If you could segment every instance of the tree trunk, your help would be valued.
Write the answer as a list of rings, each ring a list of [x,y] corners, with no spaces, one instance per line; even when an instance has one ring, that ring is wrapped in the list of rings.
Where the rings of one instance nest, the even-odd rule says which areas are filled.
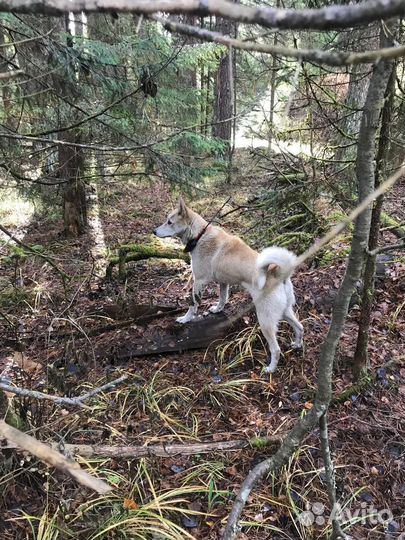
[[[274,112],[276,92],[278,63],[278,59],[276,55],[273,55],[272,58],[271,77],[270,86],[270,104],[269,119],[268,142],[268,147],[269,153],[272,149],[272,145],[274,137]],[[277,47],[278,41],[278,35],[275,31],[273,39],[273,45]],[[279,8],[280,4],[280,0],[276,0],[276,8]]]
[[[358,379],[367,366],[368,356],[368,347],[370,323],[375,289],[374,285],[375,279],[376,257],[369,254],[366,257],[364,277],[364,282],[359,320],[359,327],[356,348],[353,360],[353,374],[355,379]],[[379,186],[381,177],[385,175],[387,161],[390,143],[390,134],[393,111],[395,91],[395,66],[392,66],[391,74],[388,82],[382,114],[381,125],[376,162],[375,181],[375,189]],[[376,201],[372,211],[368,249],[369,252],[377,248],[378,244],[380,225],[380,219],[383,202],[383,196],[380,196]]]
[[[63,192],[63,208],[64,230],[66,236],[77,236],[84,233],[87,222],[87,214],[85,184],[81,178],[83,171],[84,160],[81,149],[65,145],[59,145],[58,153],[59,157],[59,168],[61,180],[67,180]],[[78,142],[78,136],[73,132],[61,132],[65,141],[74,142]]]
[[[366,64],[357,64],[350,67],[348,87],[341,118],[339,125],[341,132],[335,144],[342,145],[336,149],[335,158],[338,162],[342,161],[353,160],[353,162],[341,175],[341,183],[344,188],[347,197],[350,199],[355,190],[354,175],[354,162],[357,148],[355,144],[348,145],[356,140],[358,135],[362,116],[362,111],[364,106],[371,75],[370,65]],[[339,46],[344,50],[352,49],[357,50],[362,48],[371,49],[374,47],[372,35],[376,29],[375,25],[371,25],[368,29],[355,30],[341,34]],[[341,163],[336,163],[339,168]]]
[[[232,56],[227,52],[221,55],[219,67],[216,74],[214,92],[214,124],[212,130],[213,136],[230,142],[232,137],[233,98],[233,92],[232,75],[233,71],[232,60]],[[236,26],[234,22],[218,17],[216,22],[215,31],[225,35],[234,36],[236,31]]]
[[[82,149],[64,144],[58,145],[58,167],[60,179],[65,181],[62,194],[63,198],[63,210],[64,232],[67,237],[75,237],[85,232],[85,228],[87,224],[87,211],[85,185],[82,179],[84,164],[84,158]],[[80,143],[80,136],[74,129],[67,131],[60,131],[59,138],[63,141],[71,143]],[[73,47],[73,37],[69,28],[69,16],[66,14],[64,18],[59,19],[62,27],[67,34],[67,47]],[[60,127],[64,127],[61,119],[61,108],[58,113]],[[62,85],[61,81],[57,81],[57,87]]]
[[[4,117],[4,124],[9,127],[10,123],[11,101],[11,94],[10,87],[7,83],[2,85],[2,90],[1,88],[3,105]],[[0,28],[0,45],[2,45],[2,51],[5,58],[8,58],[9,47],[6,46],[7,42],[4,29]],[[9,71],[7,62],[0,59],[0,73],[6,73]]]

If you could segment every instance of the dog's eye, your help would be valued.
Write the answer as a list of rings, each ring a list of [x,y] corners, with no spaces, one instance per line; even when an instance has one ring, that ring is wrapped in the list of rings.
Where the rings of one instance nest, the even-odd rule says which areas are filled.
[[[169,220],[166,222],[170,225],[173,223],[171,222],[173,221]]]

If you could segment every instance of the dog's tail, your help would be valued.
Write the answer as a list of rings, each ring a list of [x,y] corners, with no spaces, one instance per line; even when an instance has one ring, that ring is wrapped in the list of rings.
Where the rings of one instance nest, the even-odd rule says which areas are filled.
[[[294,265],[297,257],[290,251],[281,247],[273,246],[263,250],[258,256],[256,263],[258,273],[257,282],[258,289],[263,289],[269,276],[275,277],[279,277],[282,275],[284,279],[290,276],[294,269]]]

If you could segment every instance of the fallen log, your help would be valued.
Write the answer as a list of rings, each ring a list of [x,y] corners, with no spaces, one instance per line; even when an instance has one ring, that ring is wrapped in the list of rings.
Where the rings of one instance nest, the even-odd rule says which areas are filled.
[[[401,239],[405,239],[405,230],[402,226],[402,223],[401,223],[391,216],[384,212],[382,212],[381,215],[381,223],[383,224],[385,228],[390,230],[397,238]]]
[[[124,361],[132,358],[153,355],[185,351],[206,348],[226,337],[240,319],[236,318],[230,319],[222,313],[218,314],[210,315],[185,325],[177,325],[172,328],[170,334],[160,335],[139,341],[128,340],[128,344],[115,349],[110,353],[104,349],[96,351],[96,358],[103,359],[108,358],[112,358],[116,361]]]
[[[118,272],[120,280],[125,280],[127,272],[126,267],[127,263],[131,261],[136,261],[145,260],[151,258],[160,258],[174,260],[182,260],[189,263],[190,262],[190,258],[189,254],[180,249],[161,249],[154,246],[147,246],[140,244],[129,244],[125,245],[121,245],[118,250],[118,256],[110,258],[106,273],[106,278],[111,279],[114,266],[118,265]]]
[[[162,444],[135,446],[120,446],[77,444],[64,444],[64,448],[65,452],[71,455],[76,455],[85,458],[98,457],[120,459],[126,459],[146,457],[150,456],[161,457],[168,457],[182,455],[193,455],[214,452],[222,452],[235,451],[243,449],[261,449],[270,447],[279,444],[282,438],[281,436],[271,436],[269,437],[256,437],[249,439],[242,439],[184,444]],[[18,447],[12,444],[4,445],[0,445],[0,449],[12,449]],[[59,443],[51,443],[50,447],[56,450],[59,448]]]

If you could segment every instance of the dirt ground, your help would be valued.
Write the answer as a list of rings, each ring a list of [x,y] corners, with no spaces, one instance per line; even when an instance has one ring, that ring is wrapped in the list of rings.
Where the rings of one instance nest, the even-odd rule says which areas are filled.
[[[283,354],[278,371],[270,379],[262,370],[267,354],[245,291],[234,288],[226,314],[237,320],[228,336],[206,349],[131,357],[138,345],[151,346],[163,338],[176,342],[181,334],[173,313],[144,321],[136,319],[138,304],[187,309],[189,266],[184,262],[153,259],[129,264],[127,282],[100,279],[94,273],[91,231],[78,239],[66,239],[61,235],[62,221],[36,215],[21,238],[26,245],[40,245],[69,277],[65,290],[60,274],[40,257],[10,258],[10,244],[0,244],[0,332],[2,336],[0,368],[4,376],[17,385],[60,395],[74,396],[128,372],[130,381],[96,398],[83,410],[25,398],[12,398],[24,427],[38,438],[67,444],[148,445],[175,442],[217,441],[283,435],[312,404],[319,351],[331,321],[331,308],[344,272],[346,260],[339,253],[341,239],[330,248],[338,253],[326,264],[311,263],[298,270],[294,277],[298,313],[305,329],[305,348],[299,353],[289,349],[290,331],[282,322],[279,339]],[[238,488],[252,466],[273,454],[274,446],[188,456],[150,457],[143,460],[87,459],[86,465],[116,486],[114,497],[96,504],[97,496],[81,488],[57,472],[50,475],[45,466],[14,450],[3,450],[0,529],[2,538],[166,538],[161,530],[151,528],[138,536],[124,524],[108,529],[114,516],[124,522],[164,493],[179,501],[160,510],[196,539],[218,539]],[[336,399],[330,411],[330,438],[336,465],[338,495],[344,509],[342,521],[353,524],[349,534],[361,539],[398,538],[405,530],[405,403],[404,333],[405,329],[405,263],[395,258],[387,262],[378,280],[370,343],[370,381],[360,390],[341,395],[352,383],[350,363],[355,345],[359,308],[355,298],[337,352],[333,386]],[[254,490],[244,511],[241,538],[323,538],[327,530],[328,505],[317,431],[313,433],[277,478],[270,477]],[[151,234],[177,199],[164,182],[154,183],[139,181],[99,188],[100,219],[108,254],[115,254],[118,244],[159,242]],[[226,185],[200,195],[193,206],[210,218],[228,196]],[[233,213],[222,225],[248,239],[250,216]],[[205,291],[202,313],[214,302],[218,291],[213,284]],[[242,182],[236,193],[243,201],[253,189]],[[397,188],[397,217],[401,218],[400,197],[405,185]],[[53,516],[59,536],[47,536]],[[384,233],[385,242],[394,240],[390,233]],[[395,192],[388,200],[392,207]]]

